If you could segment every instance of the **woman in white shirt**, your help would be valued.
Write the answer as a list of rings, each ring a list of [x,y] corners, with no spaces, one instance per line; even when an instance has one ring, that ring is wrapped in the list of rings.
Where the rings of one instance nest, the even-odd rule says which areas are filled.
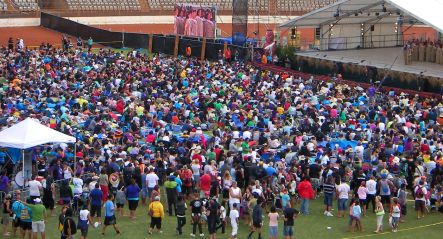
[[[240,203],[240,201],[242,197],[241,190],[238,186],[237,188],[237,182],[235,181],[232,182],[232,186],[229,190],[229,204],[230,208],[233,208],[233,204],[236,203],[238,206]]]

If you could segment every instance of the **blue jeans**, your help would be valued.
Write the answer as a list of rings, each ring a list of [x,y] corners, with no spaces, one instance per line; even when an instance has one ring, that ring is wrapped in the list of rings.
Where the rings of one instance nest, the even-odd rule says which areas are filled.
[[[305,214],[305,215],[309,214],[309,199],[301,198],[301,213]]]

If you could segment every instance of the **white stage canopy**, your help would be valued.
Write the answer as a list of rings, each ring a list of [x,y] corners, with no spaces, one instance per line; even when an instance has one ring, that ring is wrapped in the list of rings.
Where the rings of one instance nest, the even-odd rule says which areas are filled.
[[[75,137],[70,136],[57,131],[50,128],[41,124],[32,118],[28,118],[0,132],[0,147],[8,147],[20,149],[25,149],[44,144],[53,143],[75,143],[76,141]]]
[[[443,19],[441,11],[443,10],[443,0],[384,0],[380,1],[376,0],[340,0],[335,3],[313,11],[304,15],[288,21],[280,25],[281,28],[302,27],[320,27],[324,25],[334,24],[386,24],[399,22],[400,19],[403,23],[416,24],[426,24],[443,33]]]

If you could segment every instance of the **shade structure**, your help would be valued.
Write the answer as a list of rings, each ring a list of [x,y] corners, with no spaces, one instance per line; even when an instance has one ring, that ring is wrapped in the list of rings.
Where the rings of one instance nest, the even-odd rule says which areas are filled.
[[[440,32],[443,32],[443,19],[441,16],[441,11],[443,8],[443,1],[439,0],[339,0],[331,5],[315,10],[304,15],[293,19],[281,24],[280,28],[301,27],[321,27],[322,25],[337,24],[372,24],[376,23],[393,24],[399,21],[400,16],[404,22],[409,22],[415,24],[425,24],[430,26]]]
[[[33,118],[28,118],[0,132],[0,147],[8,147],[21,149],[25,149],[44,144],[53,143],[75,143],[76,141],[75,137],[70,136],[57,131],[50,128],[41,124]]]

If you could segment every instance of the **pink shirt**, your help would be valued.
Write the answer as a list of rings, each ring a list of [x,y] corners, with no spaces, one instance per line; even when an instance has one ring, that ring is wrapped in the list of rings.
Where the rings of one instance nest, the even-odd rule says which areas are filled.
[[[269,220],[269,226],[278,226],[278,213],[270,213],[268,214]]]
[[[368,189],[365,187],[360,186],[357,192],[357,193],[359,197],[359,199],[364,200],[367,198]]]
[[[337,118],[338,116],[337,110],[335,109],[331,109],[330,112],[331,118]]]

